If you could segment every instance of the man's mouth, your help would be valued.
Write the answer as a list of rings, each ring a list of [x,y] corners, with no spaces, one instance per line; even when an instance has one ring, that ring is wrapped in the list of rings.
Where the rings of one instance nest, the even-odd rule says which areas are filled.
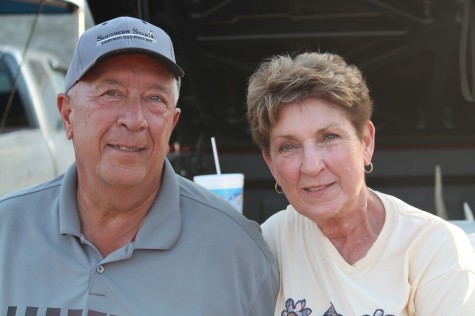
[[[133,147],[129,147],[117,145],[111,145],[112,147],[121,151],[128,152],[137,152],[142,150],[144,148]]]

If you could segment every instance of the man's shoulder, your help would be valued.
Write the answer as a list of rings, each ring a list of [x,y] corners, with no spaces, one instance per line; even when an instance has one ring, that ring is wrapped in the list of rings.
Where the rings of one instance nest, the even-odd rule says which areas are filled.
[[[17,206],[38,203],[46,203],[52,195],[57,195],[60,187],[62,183],[63,176],[61,176],[46,182],[39,184],[19,189],[8,193],[0,197],[0,211],[7,207],[11,205]]]
[[[253,243],[268,256],[268,249],[263,239],[260,227],[256,222],[247,218],[238,211],[231,205],[210,191],[185,178],[179,177],[180,197],[180,202],[185,221],[189,220],[193,221],[197,225],[205,223],[207,228],[213,230],[219,235],[223,242],[244,243],[249,242]]]

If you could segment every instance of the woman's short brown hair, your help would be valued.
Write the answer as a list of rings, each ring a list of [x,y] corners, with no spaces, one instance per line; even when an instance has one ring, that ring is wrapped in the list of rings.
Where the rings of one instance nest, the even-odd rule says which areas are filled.
[[[269,137],[270,129],[278,120],[280,109],[287,104],[300,102],[310,98],[318,98],[323,99],[343,109],[348,116],[360,137],[362,137],[363,126],[370,120],[373,106],[367,86],[360,71],[356,66],[347,64],[339,55],[328,53],[307,52],[295,56],[283,55],[274,56],[263,62],[249,79],[247,95],[247,117],[253,139],[261,149],[269,150]]]

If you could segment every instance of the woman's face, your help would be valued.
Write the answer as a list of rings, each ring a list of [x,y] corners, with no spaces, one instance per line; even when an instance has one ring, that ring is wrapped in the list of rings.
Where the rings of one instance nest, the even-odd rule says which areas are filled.
[[[363,140],[358,137],[354,128],[342,109],[324,100],[312,98],[299,103],[286,105],[281,111],[277,122],[270,130],[269,153],[263,151],[264,158],[275,179],[282,188],[288,200],[298,212],[316,222],[327,219],[341,217],[357,208],[361,202],[360,193],[365,185],[364,178],[364,168],[371,160],[374,147],[374,126],[370,121],[364,128]]]

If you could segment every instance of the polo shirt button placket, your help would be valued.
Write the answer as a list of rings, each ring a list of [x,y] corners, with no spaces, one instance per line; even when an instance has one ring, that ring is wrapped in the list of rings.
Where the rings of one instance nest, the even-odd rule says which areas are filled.
[[[101,265],[100,265],[96,268],[96,272],[100,274],[102,274],[104,271],[105,270],[103,266]]]

